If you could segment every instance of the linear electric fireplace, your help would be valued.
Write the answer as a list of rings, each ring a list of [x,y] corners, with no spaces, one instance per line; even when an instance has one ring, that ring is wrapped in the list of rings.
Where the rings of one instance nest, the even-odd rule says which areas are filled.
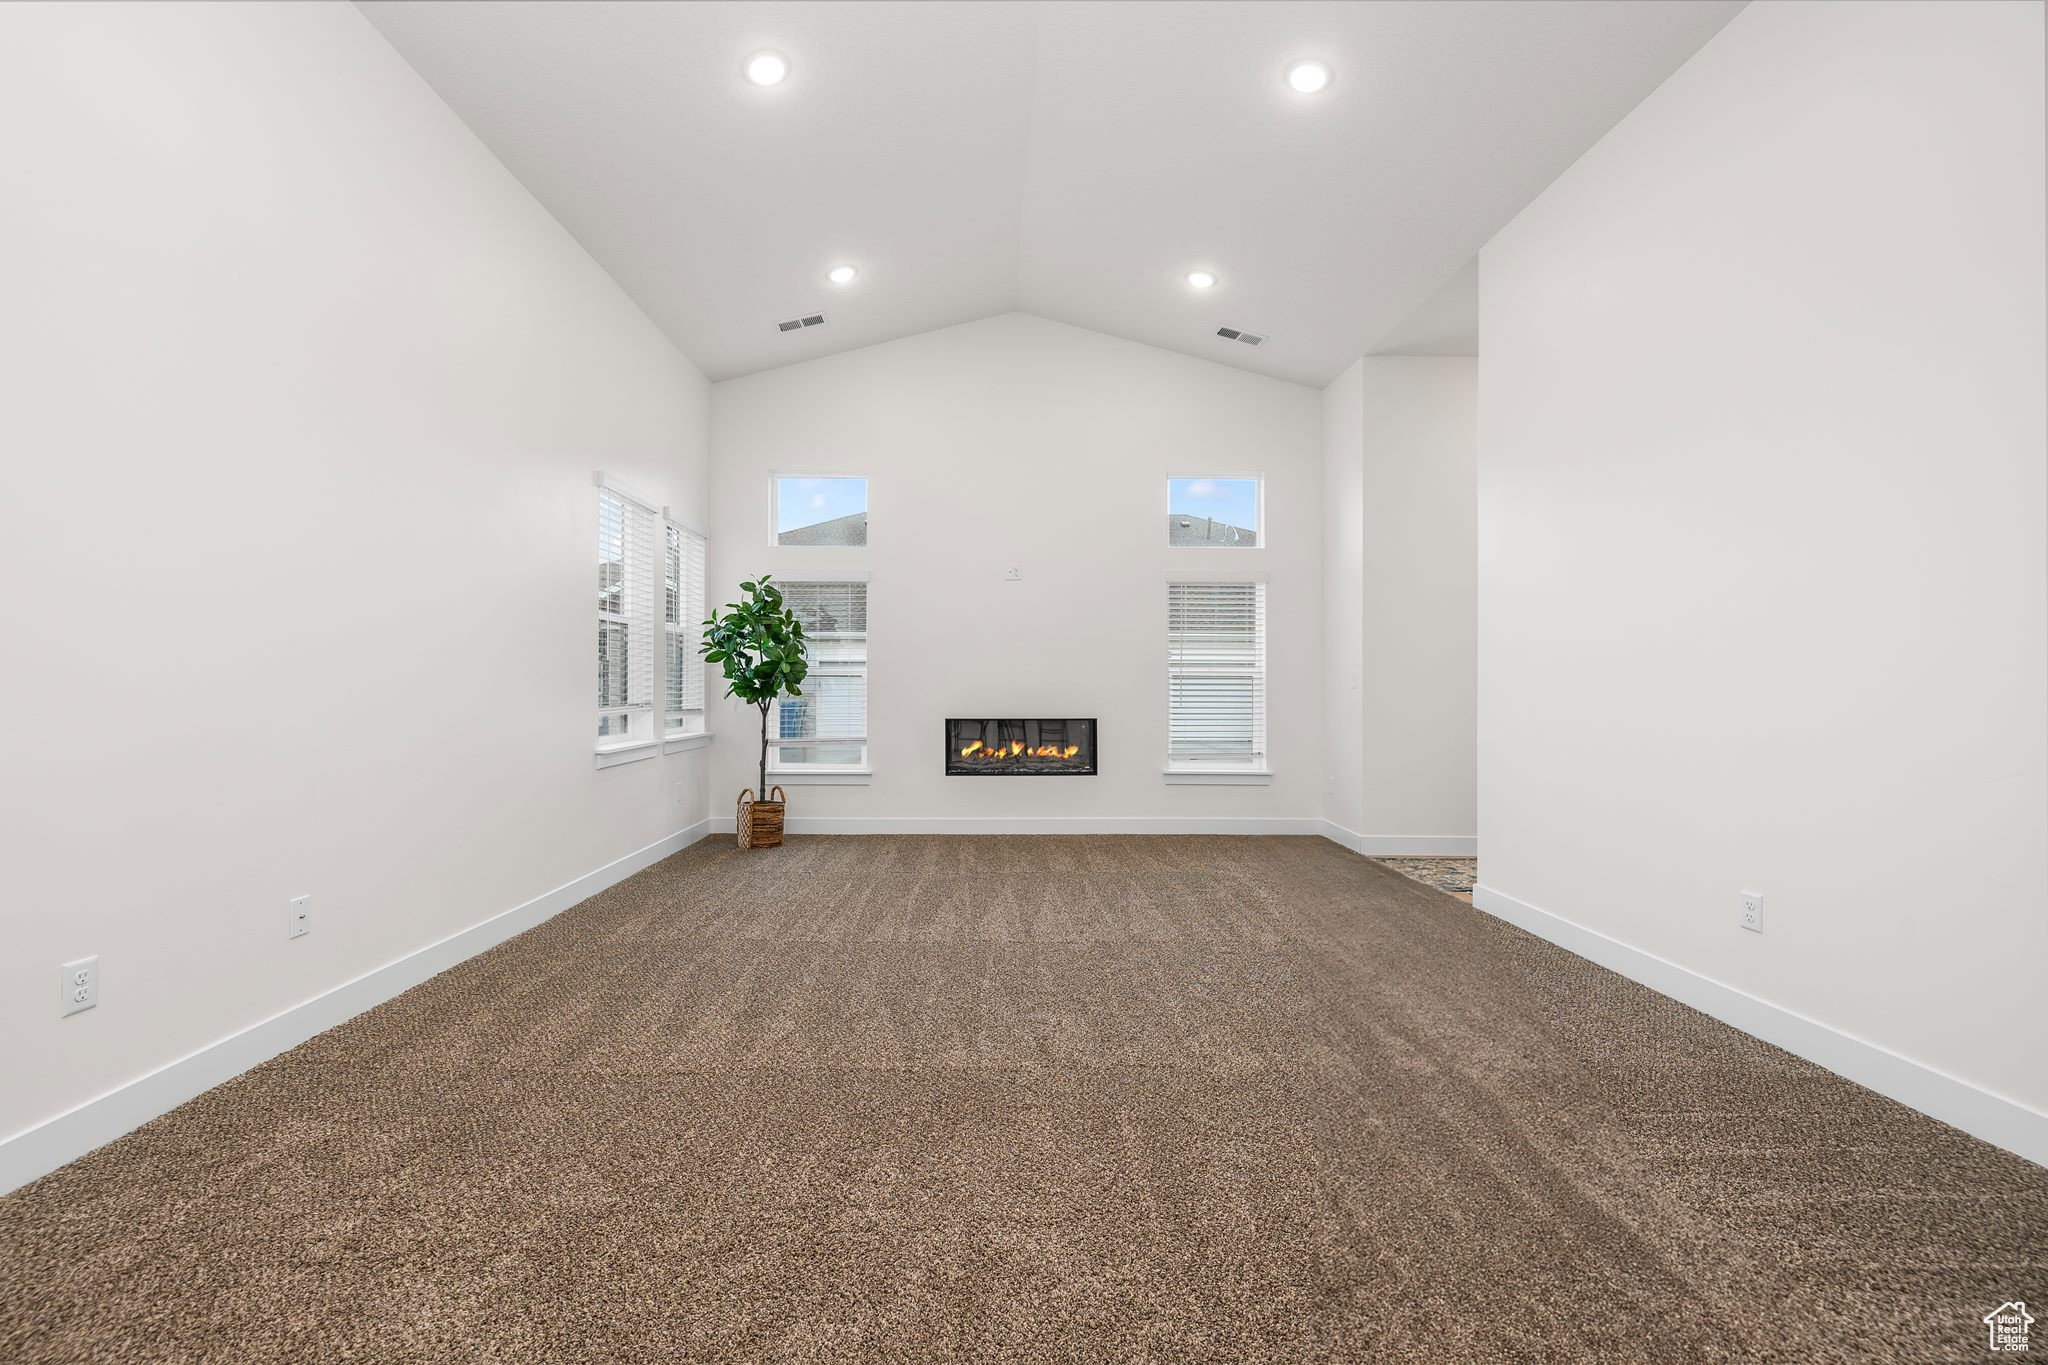
[[[1096,719],[953,719],[946,720],[946,775],[1097,775]]]

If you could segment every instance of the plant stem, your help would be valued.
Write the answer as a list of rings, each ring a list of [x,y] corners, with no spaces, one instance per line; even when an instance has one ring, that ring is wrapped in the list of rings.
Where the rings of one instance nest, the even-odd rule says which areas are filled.
[[[767,800],[769,790],[766,778],[766,765],[769,745],[768,726],[770,702],[764,701],[758,704],[761,714],[761,737],[759,767],[759,782],[758,795],[761,800]]]

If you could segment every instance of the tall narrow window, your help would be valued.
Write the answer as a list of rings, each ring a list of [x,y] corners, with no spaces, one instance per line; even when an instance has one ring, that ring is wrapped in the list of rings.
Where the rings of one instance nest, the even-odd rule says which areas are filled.
[[[705,573],[706,539],[700,532],[671,522],[666,524],[665,622],[666,669],[665,734],[672,736],[701,733],[705,728],[704,667],[695,647],[705,612]]]
[[[656,517],[650,508],[610,486],[600,486],[598,496],[597,737],[600,750],[653,741],[660,578]]]
[[[804,626],[810,664],[800,697],[779,699],[770,727],[770,764],[771,772],[865,772],[868,766],[867,729],[868,706],[867,583],[846,581],[782,582],[785,603]]]
[[[1173,582],[1168,585],[1167,639],[1169,770],[1262,771],[1266,768],[1266,710],[1265,583],[1243,582]]]

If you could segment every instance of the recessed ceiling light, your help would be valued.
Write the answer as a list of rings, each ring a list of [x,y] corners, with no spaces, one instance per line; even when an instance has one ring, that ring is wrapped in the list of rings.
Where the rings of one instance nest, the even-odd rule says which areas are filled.
[[[1189,272],[1186,277],[1188,283],[1192,286],[1199,289],[1206,289],[1214,286],[1217,281],[1216,276],[1211,272],[1204,270],[1195,270]]]
[[[841,285],[850,284],[858,275],[858,269],[850,265],[842,265],[832,269],[828,273],[828,278],[832,283]]]
[[[743,67],[746,78],[755,85],[768,86],[777,84],[784,80],[789,72],[789,62],[781,54],[764,50],[749,57]]]
[[[1331,68],[1321,60],[1307,59],[1292,63],[1287,69],[1285,78],[1289,87],[1298,93],[1309,94],[1320,92],[1328,86],[1333,78]]]

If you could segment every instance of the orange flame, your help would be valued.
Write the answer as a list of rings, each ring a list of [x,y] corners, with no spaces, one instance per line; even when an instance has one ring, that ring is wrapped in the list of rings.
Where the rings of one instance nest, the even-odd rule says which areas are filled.
[[[1079,753],[1079,745],[1058,746],[1047,744],[1027,749],[1021,741],[1012,741],[1006,745],[986,749],[980,741],[974,741],[959,751],[962,758],[969,758],[978,755],[985,760],[993,761],[1019,756],[1059,759],[1071,759]]]

